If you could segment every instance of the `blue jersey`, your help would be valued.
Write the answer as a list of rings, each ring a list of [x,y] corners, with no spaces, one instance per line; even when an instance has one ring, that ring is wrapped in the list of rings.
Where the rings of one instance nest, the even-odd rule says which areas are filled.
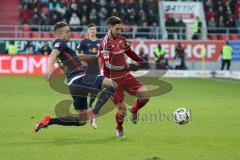
[[[57,62],[58,64],[66,75],[68,79],[68,80],[72,78],[73,77],[84,74],[84,71],[79,58],[78,58],[76,53],[74,50],[67,46],[67,45],[65,41],[60,39],[56,39],[53,43],[53,49],[55,49],[59,50],[60,53],[57,58]]]
[[[82,40],[80,44],[77,47],[77,51],[82,52],[85,54],[90,55],[97,55],[98,49],[100,44],[100,40],[93,41],[89,39],[86,39]],[[98,61],[92,61],[94,62],[89,62],[88,65],[87,74],[94,75],[98,75],[100,71],[99,68]]]

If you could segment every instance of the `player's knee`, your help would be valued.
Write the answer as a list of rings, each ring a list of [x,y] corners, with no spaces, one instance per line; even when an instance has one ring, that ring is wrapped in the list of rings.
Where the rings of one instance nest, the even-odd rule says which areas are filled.
[[[150,96],[145,96],[143,97],[142,97],[138,99],[141,103],[145,104],[148,103],[149,99],[150,101]]]
[[[148,91],[146,90],[145,90],[140,94],[139,99],[141,102],[146,104],[150,99],[150,96]]]
[[[124,103],[120,103],[119,105],[118,103],[118,110],[120,114],[125,116],[127,112],[127,111],[126,107]]]
[[[112,85],[115,89],[119,86],[118,85],[116,82],[112,81]]]
[[[114,86],[108,86],[107,89],[107,91],[111,92],[109,93],[114,93],[115,91],[115,90]]]
[[[74,101],[73,103],[75,110],[80,110],[81,106],[81,105],[80,101]]]

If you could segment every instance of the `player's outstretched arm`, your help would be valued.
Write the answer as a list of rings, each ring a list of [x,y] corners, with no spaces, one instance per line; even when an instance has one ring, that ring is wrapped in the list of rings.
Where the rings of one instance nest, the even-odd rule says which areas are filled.
[[[47,79],[47,82],[50,78],[54,69],[54,65],[56,61],[57,57],[60,53],[61,52],[57,49],[53,49],[49,57],[48,62],[48,69],[44,77],[46,81]]]
[[[124,41],[125,43],[125,48],[124,46],[126,55],[138,63],[143,63],[144,62],[143,58],[137,55],[131,48],[127,42],[128,41]]]
[[[97,61],[98,60],[98,56],[96,55],[91,55],[81,54],[76,55],[78,56],[81,61],[89,62],[92,61]]]

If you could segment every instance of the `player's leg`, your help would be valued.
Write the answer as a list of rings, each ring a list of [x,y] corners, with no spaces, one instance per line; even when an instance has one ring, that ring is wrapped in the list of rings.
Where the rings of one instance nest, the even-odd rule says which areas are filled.
[[[231,62],[231,60],[227,60],[227,70],[230,70]]]
[[[85,96],[72,96],[73,98],[73,105],[75,109],[77,114],[75,115],[66,116],[62,117],[54,118],[51,119],[48,125],[52,125],[57,124],[55,125],[72,126],[81,126],[86,124],[88,118],[87,115],[87,97]]]
[[[113,103],[117,106],[118,110],[115,116],[116,120],[116,135],[117,137],[121,137],[124,136],[123,127],[124,119],[126,115],[126,107],[124,99],[124,93],[122,89],[121,88],[117,88],[115,92],[112,97],[112,99]]]
[[[144,86],[141,87],[136,91],[135,96],[137,97],[137,101],[136,104],[132,109],[132,111],[135,113],[136,112],[141,108],[148,102],[150,98],[149,93],[146,87]]]
[[[69,87],[71,95],[72,93],[73,103],[74,107],[77,112],[77,114],[75,115],[67,115],[67,116],[51,118],[49,115],[47,115],[38,122],[34,129],[35,131],[36,132],[40,130],[41,128],[45,128],[49,126],[49,125],[53,125],[72,126],[81,126],[86,124],[87,120],[87,118],[85,118],[87,115],[87,97],[83,95],[80,93],[74,91],[74,95],[72,90],[76,90],[73,88],[76,88],[79,82],[76,80],[77,81],[72,84],[76,86],[70,87]]]
[[[225,66],[225,60],[222,60],[222,65],[221,70],[224,70]]]
[[[136,103],[135,104],[130,110],[131,114],[132,112],[132,116],[131,118],[133,123],[136,124],[137,122],[137,116],[138,110],[139,110],[148,102],[150,98],[149,93],[146,87],[133,76],[130,74],[126,76],[124,80],[124,84],[122,84],[124,91],[128,92],[128,93],[137,97]]]
[[[96,96],[95,94],[90,94],[90,98],[88,106],[90,107],[88,108],[92,108],[93,104],[95,100]]]
[[[102,89],[102,91],[99,96],[97,101],[93,109],[92,110],[92,124],[93,128],[97,129],[97,125],[96,122],[98,114],[101,108],[109,99],[115,91],[116,87],[117,89],[117,84],[115,82],[108,78],[102,77],[104,76],[99,76],[96,82],[95,88],[100,89]]]

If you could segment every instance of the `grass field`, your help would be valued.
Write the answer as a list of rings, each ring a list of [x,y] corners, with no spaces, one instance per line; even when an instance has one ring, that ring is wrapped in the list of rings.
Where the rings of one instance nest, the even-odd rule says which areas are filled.
[[[66,98],[66,96],[56,92],[51,89],[42,77],[5,77],[1,76],[0,79],[0,144],[0,160],[17,160],[21,159],[30,160],[79,160],[83,159],[92,160],[97,160],[101,159],[106,160],[148,160],[152,159],[181,160],[236,160],[240,158],[240,87],[240,81],[227,79],[178,79],[170,78],[164,80],[172,84],[174,88],[170,93],[159,97],[152,98],[150,102],[140,113],[147,115],[160,112],[170,115],[178,107],[183,106],[191,110],[192,116],[192,120],[189,124],[182,126],[178,125],[171,121],[164,120],[150,121],[143,118],[137,125],[133,125],[129,120],[125,122],[125,138],[115,138],[115,121],[114,117],[116,109],[98,120],[99,129],[94,130],[88,125],[81,127],[73,127],[51,126],[47,129],[43,129],[37,134],[33,134],[33,128],[36,123],[43,115],[48,114],[54,115],[54,106],[61,100]]]

